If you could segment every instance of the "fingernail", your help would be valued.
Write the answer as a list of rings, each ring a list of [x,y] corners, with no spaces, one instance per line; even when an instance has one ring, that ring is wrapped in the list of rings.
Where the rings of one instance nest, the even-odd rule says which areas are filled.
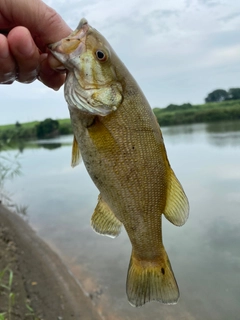
[[[55,70],[62,66],[62,63],[60,62],[51,55],[49,55],[48,59],[48,63],[51,68]]]
[[[16,81],[16,77],[15,72],[8,72],[1,76],[0,81],[1,84],[7,84],[12,83],[15,79]]]
[[[55,91],[57,91],[61,88],[59,87],[53,87],[51,88]]]
[[[10,85],[15,81],[9,81],[5,82],[0,82],[0,84],[9,85]]]

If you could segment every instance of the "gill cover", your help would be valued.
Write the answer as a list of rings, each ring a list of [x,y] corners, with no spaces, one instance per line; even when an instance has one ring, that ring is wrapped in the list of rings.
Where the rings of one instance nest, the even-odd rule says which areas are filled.
[[[105,116],[117,110],[122,101],[122,93],[123,91],[121,83],[117,80],[116,72],[111,62],[111,53],[112,49],[108,43],[96,30],[89,26],[86,19],[82,19],[79,24],[76,30],[67,37],[49,46],[49,48],[56,59],[59,60],[68,71],[67,77],[64,90],[65,98],[70,108],[77,108],[86,113],[96,115]]]

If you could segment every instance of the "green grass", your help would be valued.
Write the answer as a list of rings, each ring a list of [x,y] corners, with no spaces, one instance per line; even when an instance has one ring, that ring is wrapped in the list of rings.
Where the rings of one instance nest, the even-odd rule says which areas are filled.
[[[195,105],[188,104],[178,105],[171,105],[165,108],[154,108],[153,110],[161,126],[195,123],[220,121],[229,120],[235,120],[240,119],[240,100],[230,100],[228,101],[218,102]],[[36,125],[40,123],[40,121],[31,121],[33,122],[21,123],[21,127],[17,127],[16,124],[0,125],[0,140],[8,141],[34,139],[36,138]],[[57,119],[59,123],[59,134],[61,135],[73,133],[72,132],[70,119],[66,118],[67,119]]]
[[[0,126],[0,149],[1,147],[1,141],[5,141],[4,142],[5,145],[11,143],[15,141],[24,140],[37,139],[37,131],[36,126],[41,122],[39,121],[34,121],[30,122],[17,124],[19,125],[13,124],[4,125]],[[70,119],[59,119],[61,120],[57,120],[59,124],[58,130],[58,134],[62,135],[71,134],[72,132],[71,124]]]
[[[40,122],[38,121],[35,121],[31,122],[21,123],[21,126],[24,128],[33,128]],[[8,124],[6,125],[2,125],[0,126],[0,130],[9,130],[9,129],[11,130],[16,128],[15,124]]]
[[[24,128],[28,129],[33,128],[35,128],[36,125],[39,124],[40,121],[33,121],[31,122],[21,123],[21,127]],[[16,125],[14,124],[9,124],[5,125],[0,125],[0,130],[4,130],[15,129],[16,127]],[[59,123],[60,127],[62,125],[69,125],[70,123],[70,119],[68,118],[64,119],[57,119]]]
[[[70,119],[68,118],[64,119],[57,119],[60,125],[70,124]]]
[[[39,124],[40,121],[33,121],[31,122],[21,123],[21,127],[26,128],[33,128],[38,124]],[[15,129],[16,125],[14,124],[8,124],[6,125],[0,125],[0,130],[2,130]],[[57,119],[60,125],[63,125],[70,124],[70,119],[68,118],[64,119]]]
[[[197,123],[206,122],[212,122],[228,120],[236,120],[240,119],[240,100],[233,100],[231,101],[226,101],[213,103],[209,103],[198,105],[194,105],[186,104],[178,106],[176,105],[170,105],[169,107],[161,109],[159,108],[155,108],[154,111],[160,125],[163,126],[183,124]]]
[[[4,312],[0,313],[0,320],[11,320],[13,312],[13,308],[15,304],[15,300],[16,296],[12,289],[13,285],[13,281],[14,277],[13,272],[9,267],[6,267],[6,268],[0,271],[0,294],[6,297],[6,307]],[[36,316],[36,315],[28,300],[26,300],[25,305],[26,308],[25,319],[38,320],[40,320],[40,318]]]
[[[11,320],[12,310],[13,307],[15,302],[15,293],[12,292],[13,276],[13,271],[7,267],[1,271],[0,274],[0,288],[1,294],[6,296],[7,302],[7,308],[6,312],[1,313],[0,316],[0,320],[4,320],[6,319]]]

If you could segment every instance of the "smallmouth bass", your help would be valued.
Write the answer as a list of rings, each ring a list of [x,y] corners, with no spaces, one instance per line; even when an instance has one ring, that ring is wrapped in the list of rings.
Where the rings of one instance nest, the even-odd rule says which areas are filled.
[[[76,30],[67,37],[56,43],[49,45],[52,54],[68,71],[64,89],[65,98],[68,104],[74,135],[72,154],[72,166],[78,165],[81,155],[90,176],[100,192],[97,205],[91,219],[91,225],[96,232],[113,237],[117,236],[124,225],[132,245],[132,252],[128,272],[126,289],[129,302],[134,306],[140,306],[152,300],[161,301],[167,304],[173,304],[177,302],[179,297],[179,291],[168,256],[163,246],[161,218],[162,214],[173,224],[179,226],[183,225],[188,217],[189,207],[187,198],[168,161],[163,139],[160,128],[155,116],[144,95],[134,79],[103,36],[88,24],[86,20],[82,18]]]

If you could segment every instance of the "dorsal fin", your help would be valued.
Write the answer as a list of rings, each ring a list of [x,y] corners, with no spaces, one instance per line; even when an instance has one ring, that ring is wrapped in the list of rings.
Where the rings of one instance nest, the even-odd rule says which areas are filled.
[[[94,230],[98,233],[104,235],[114,238],[120,234],[121,230],[122,223],[117,219],[112,211],[107,204],[102,198],[100,194],[99,196],[97,205],[91,219],[91,224]]]
[[[71,166],[74,167],[78,165],[81,161],[81,155],[77,140],[76,139],[74,134],[72,148],[72,153]]]
[[[172,223],[177,226],[179,226],[183,225],[186,221],[188,217],[189,213],[189,205],[188,200],[182,187],[180,183],[176,177],[172,169],[170,167],[170,172],[167,191],[167,199],[165,208],[164,213],[165,217]]]

